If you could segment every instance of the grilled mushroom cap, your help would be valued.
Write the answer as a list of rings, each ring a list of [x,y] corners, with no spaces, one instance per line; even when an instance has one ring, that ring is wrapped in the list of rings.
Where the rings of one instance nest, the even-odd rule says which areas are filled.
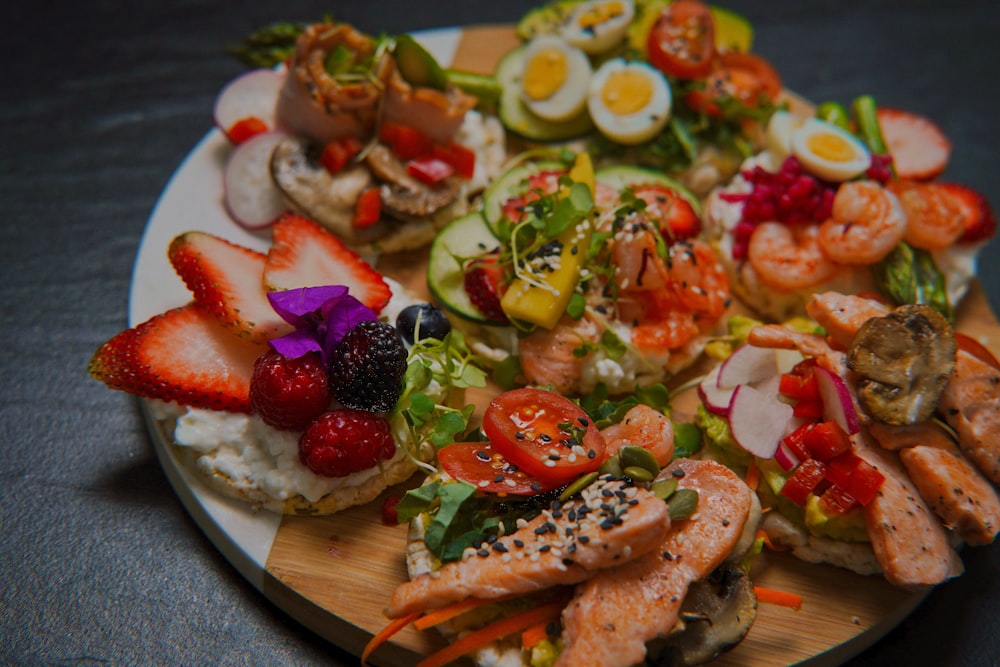
[[[751,580],[739,566],[726,564],[716,569],[707,579],[691,584],[684,600],[679,623],[673,632],[662,640],[650,644],[646,663],[652,667],[688,667],[712,661],[742,641],[756,619],[757,599]]]
[[[869,415],[880,422],[898,425],[913,424],[928,419],[933,415],[955,363],[957,345],[953,329],[939,312],[927,305],[903,305],[885,316],[872,318],[865,322],[854,337],[848,351],[847,366],[858,375],[857,391],[860,404]]]

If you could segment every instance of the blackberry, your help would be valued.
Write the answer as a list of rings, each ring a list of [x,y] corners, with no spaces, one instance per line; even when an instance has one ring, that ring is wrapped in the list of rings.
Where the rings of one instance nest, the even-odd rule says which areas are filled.
[[[432,338],[442,340],[451,330],[450,321],[440,309],[429,303],[410,305],[403,309],[396,318],[396,328],[406,343],[412,344],[414,340],[414,335],[418,325],[420,339]]]
[[[393,326],[379,321],[370,320],[361,322],[352,329],[333,350],[329,366],[329,385],[333,397],[346,407],[377,412],[386,412],[392,409],[402,392],[402,380],[406,370],[407,353],[399,334]]]

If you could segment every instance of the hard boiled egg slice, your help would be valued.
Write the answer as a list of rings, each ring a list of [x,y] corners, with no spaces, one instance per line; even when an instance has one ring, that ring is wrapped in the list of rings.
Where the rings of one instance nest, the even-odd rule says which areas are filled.
[[[773,113],[768,123],[766,131],[766,147],[779,161],[783,160],[792,153],[791,138],[793,131],[802,126],[806,119],[801,116],[794,115],[786,110],[778,110]]]
[[[833,182],[842,182],[858,176],[867,170],[871,162],[871,154],[861,141],[846,130],[813,117],[791,132],[791,144],[792,154],[798,158],[806,171],[822,179]]]
[[[521,99],[531,112],[544,119],[551,121],[567,120],[580,114],[585,109],[587,92],[592,72],[588,58],[582,51],[570,45],[558,36],[542,35],[532,40],[526,47],[523,74],[521,80]]]
[[[587,102],[587,108],[595,125],[602,134],[619,143],[630,145],[641,143],[653,137],[665,126],[669,119],[672,102],[671,87],[662,73],[645,63],[616,58],[606,62],[598,68],[591,80]]]
[[[568,42],[592,55],[605,53],[621,43],[625,38],[628,27],[634,17],[635,11],[632,0],[595,0],[581,3],[563,27],[560,33]]]

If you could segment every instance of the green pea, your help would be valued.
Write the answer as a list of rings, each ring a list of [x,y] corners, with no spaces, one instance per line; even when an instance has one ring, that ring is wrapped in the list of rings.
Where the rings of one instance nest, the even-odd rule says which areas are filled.
[[[559,501],[565,501],[579,493],[599,477],[599,473],[595,471],[583,475],[567,486],[562,492],[559,497]]]
[[[671,521],[677,521],[689,518],[694,514],[698,503],[698,493],[691,489],[679,489],[666,500]]]

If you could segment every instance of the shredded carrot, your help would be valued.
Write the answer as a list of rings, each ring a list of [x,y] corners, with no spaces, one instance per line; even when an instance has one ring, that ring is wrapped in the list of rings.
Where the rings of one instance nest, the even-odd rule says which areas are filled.
[[[788,550],[786,546],[773,542],[765,531],[760,528],[755,536],[759,539],[763,539],[764,545],[766,548],[772,551],[783,551]]]
[[[511,598],[511,596],[494,599],[468,598],[459,602],[428,612],[414,622],[414,627],[418,630],[424,630],[449,620],[466,612],[479,607],[491,604],[495,604]]]
[[[527,628],[521,633],[521,643],[523,648],[529,649],[547,638],[549,634],[548,629],[551,621],[543,621]]]
[[[367,667],[367,658],[380,646],[412,622],[419,616],[421,612],[414,612],[410,614],[391,621],[381,630],[376,634],[372,638],[365,647],[362,653],[361,660],[362,667]]]
[[[760,473],[759,469],[754,461],[751,461],[748,467],[745,480],[747,486],[756,491],[760,480]]]
[[[559,599],[499,620],[481,629],[464,635],[451,644],[425,658],[416,667],[441,667],[491,642],[543,622],[549,622],[557,617],[565,605],[565,600]]]
[[[796,610],[800,609],[804,600],[801,595],[794,593],[756,586],[754,588],[758,601],[792,608]]]

